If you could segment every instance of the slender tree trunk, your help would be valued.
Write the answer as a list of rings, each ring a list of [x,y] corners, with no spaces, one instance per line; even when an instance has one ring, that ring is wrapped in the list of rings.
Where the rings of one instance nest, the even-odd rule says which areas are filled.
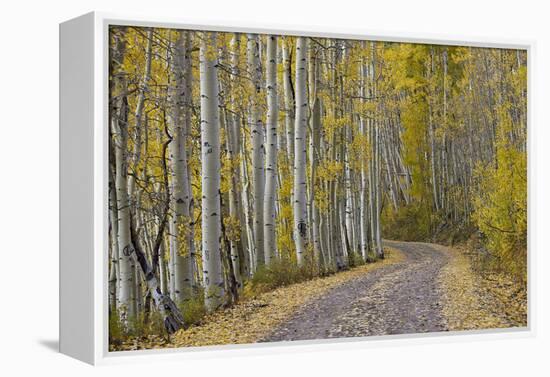
[[[120,277],[118,263],[119,259],[118,242],[118,222],[117,218],[118,214],[116,202],[116,190],[113,177],[112,176],[114,175],[110,165],[110,169],[109,181],[110,185],[109,194],[109,208],[110,230],[110,247],[111,251],[110,256],[109,291],[109,305],[111,311],[118,309],[118,295],[120,288]]]
[[[176,297],[175,290],[176,292],[175,283],[176,279],[175,278],[175,271],[174,264],[177,254],[177,244],[172,240],[177,233],[174,218],[172,215],[169,225],[170,240],[169,249],[169,259],[168,263],[169,275],[169,284],[170,298],[174,301],[176,301]]]
[[[224,282],[221,265],[221,247],[220,243],[221,235],[220,182],[220,131],[218,101],[218,82],[217,73],[218,61],[215,55],[217,51],[216,47],[217,39],[215,33],[203,33],[200,48],[200,76],[201,110],[201,147],[202,167],[201,171],[202,187],[202,241],[203,279],[205,290],[205,306],[210,313],[220,306],[224,297]]]
[[[253,219],[254,245],[254,252],[256,259],[256,269],[265,263],[264,242],[264,223],[263,219],[264,211],[265,171],[264,127],[261,115],[261,109],[257,98],[261,92],[261,69],[259,53],[259,36],[254,34],[249,34],[247,43],[248,57],[248,65],[252,78],[253,91],[251,101],[250,121],[251,129],[251,134],[253,178]]]
[[[380,100],[377,105],[374,121],[375,143],[374,158],[375,156],[375,198],[376,204],[375,208],[376,238],[376,249],[377,257],[383,259],[384,255],[382,245],[380,220],[381,204],[381,186],[380,182],[381,176],[381,161],[380,138],[380,131],[381,123],[379,118],[381,113],[382,114]],[[372,60],[373,70],[372,74],[373,80],[373,94],[375,98],[377,95],[377,78],[376,65],[377,61],[376,50],[376,42],[372,42]]]
[[[350,131],[350,126],[349,124],[344,127],[344,139],[341,146],[342,150],[342,155],[344,159],[344,175],[345,197],[345,229],[346,249],[348,254],[353,252],[351,245],[353,238],[353,209],[354,207],[352,201],[352,174],[350,164],[350,159],[351,159],[349,151],[347,147],[351,142]]]
[[[368,252],[368,211],[367,188],[368,179],[367,178],[366,156],[363,156],[361,163],[360,201],[360,249],[362,257],[365,261],[369,261]],[[363,57],[361,62],[360,71],[360,91],[361,103],[365,104],[366,100],[365,99],[367,92],[365,87],[365,83],[367,76],[367,67]],[[366,122],[363,115],[363,110],[360,113],[360,129],[359,131],[365,141],[366,139]],[[362,41],[362,47],[366,48],[366,43]]]
[[[264,256],[266,265],[270,264],[272,257],[276,255],[276,237],[275,228],[276,224],[275,211],[275,201],[277,181],[277,137],[278,115],[277,78],[277,37],[273,36],[267,36],[267,78],[266,83],[268,108],[266,125],[267,127],[266,152],[266,180],[264,206]]]
[[[135,126],[134,131],[135,135],[133,152],[131,159],[131,164],[134,170],[133,174],[129,176],[128,183],[130,197],[131,196],[135,195],[135,182],[137,174],[137,166],[139,162],[141,154],[141,149],[142,145],[141,141],[143,118],[143,112],[146,98],[146,94],[149,90],[149,82],[151,75],[153,35],[153,29],[149,28],[146,35],[147,43],[145,58],[145,69],[138,96],[135,113]]]
[[[296,245],[296,252],[298,265],[303,265],[306,248],[307,238],[307,214],[306,191],[306,143],[307,113],[308,105],[306,89],[306,78],[307,50],[308,40],[304,37],[297,37],[296,48],[296,109],[295,132],[294,175],[294,238]]]
[[[310,204],[312,216],[311,220],[312,234],[312,239],[314,258],[321,265],[320,257],[321,253],[320,230],[320,215],[318,207],[316,204],[315,192],[317,184],[316,173],[319,158],[321,119],[321,109],[320,100],[316,98],[314,101],[313,109],[311,119],[311,126],[312,132],[310,146],[310,175],[311,185]]]
[[[246,232],[247,248],[248,252],[247,253],[250,264],[250,271],[252,272],[256,271],[256,263],[254,251],[254,240],[251,215],[250,196],[250,181],[247,168],[246,155],[243,151],[240,167],[241,171],[242,183],[242,198],[245,227],[244,230]],[[244,140],[241,141],[244,143]]]
[[[381,257],[382,255],[379,221],[380,213],[380,201],[379,168],[378,127],[376,111],[372,113],[372,119],[369,120],[369,137],[371,148],[371,153],[369,173],[369,180],[370,218],[370,222],[372,245],[373,251],[377,257]],[[370,94],[370,98],[374,99],[376,95],[375,50],[375,42],[371,42],[371,56],[369,68]]]
[[[172,234],[170,239],[174,250],[174,278],[175,300],[178,305],[191,298],[193,290],[193,270],[194,238],[192,214],[192,195],[190,189],[186,141],[187,129],[190,125],[190,117],[189,106],[191,99],[191,63],[188,49],[190,46],[189,33],[185,31],[178,31],[174,47],[174,60],[171,66],[171,76],[172,82],[169,88],[169,96],[170,108],[168,114],[170,129],[173,140],[169,145],[173,188],[173,195],[171,199],[174,210]]]
[[[154,269],[154,264],[150,265],[147,260],[145,252],[144,252],[133,224],[131,223],[130,231],[133,248],[128,250],[129,257],[137,260],[144,275],[148,291],[155,303],[155,306],[161,316],[166,331],[171,334],[184,327],[184,319],[181,313],[173,301],[166,295],[162,293]],[[162,236],[162,226],[158,234]]]
[[[165,259],[166,251],[166,244],[164,240],[161,244],[160,251],[159,267],[160,283],[160,288],[162,293],[166,295],[168,292],[167,274],[166,271],[166,257]]]
[[[292,167],[294,159],[294,137],[295,109],[294,92],[292,84],[292,76],[291,72],[292,62],[290,51],[290,38],[284,38],[282,45],[283,67],[283,85],[284,99],[285,121],[285,125],[287,141],[286,145],[287,147],[287,155],[289,163]]]
[[[231,70],[232,76],[230,82],[229,96],[230,108],[234,111],[229,114],[227,138],[228,138],[228,153],[232,166],[232,183],[229,188],[229,214],[233,222],[240,224],[239,240],[235,240],[234,237],[230,240],[230,249],[231,261],[238,287],[243,287],[242,274],[248,275],[249,271],[243,247],[247,238],[246,227],[242,211],[241,198],[241,179],[239,162],[243,157],[241,152],[240,143],[241,136],[240,127],[241,123],[239,113],[237,112],[235,96],[232,91],[236,89],[237,81],[237,77],[239,70],[240,34],[234,34],[231,41]]]
[[[126,74],[123,69],[123,65],[125,53],[125,29],[119,34],[115,35],[112,74],[113,79],[112,94],[114,98],[111,117],[113,142],[115,153],[115,170],[116,174],[115,181],[118,215],[118,238],[120,281],[119,306],[120,319],[125,326],[131,326],[131,319],[136,318],[134,288],[135,280],[134,265],[129,253],[132,248],[130,236],[130,207],[127,182],[128,164],[128,104],[126,95],[127,89]]]

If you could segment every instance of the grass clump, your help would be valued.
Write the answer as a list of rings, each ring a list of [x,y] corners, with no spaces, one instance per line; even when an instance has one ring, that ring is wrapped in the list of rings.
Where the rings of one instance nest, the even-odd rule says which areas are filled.
[[[166,341],[164,325],[162,318],[159,313],[155,311],[145,312],[135,317],[129,317],[125,324],[120,318],[118,311],[114,310],[109,313],[109,344],[112,350],[114,350],[122,344],[132,339],[141,339],[153,337]]]
[[[296,262],[291,258],[286,256],[281,256],[278,258],[274,258],[268,266],[260,266],[245,286],[244,293],[245,296],[253,296],[281,287],[305,281],[321,275],[321,272],[311,250],[307,250],[304,257],[304,262],[302,266],[298,266]]]
[[[184,302],[178,305],[181,312],[183,316],[186,326],[199,324],[207,313],[204,302],[204,289],[197,289],[197,292],[190,298]]]

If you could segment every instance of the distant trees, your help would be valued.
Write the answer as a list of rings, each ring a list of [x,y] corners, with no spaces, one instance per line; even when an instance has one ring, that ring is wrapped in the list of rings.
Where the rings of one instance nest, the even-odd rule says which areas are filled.
[[[235,300],[245,284],[277,274],[294,273],[309,277],[334,272],[385,257],[381,237],[424,240],[445,235],[451,238],[479,230],[485,249],[504,267],[519,274],[525,270],[526,230],[526,51],[247,34],[196,32],[181,30],[111,27],[110,39],[110,253],[109,304],[129,333],[153,311],[160,314],[169,333],[190,323],[200,310],[212,311]],[[278,281],[292,282],[291,276]]]

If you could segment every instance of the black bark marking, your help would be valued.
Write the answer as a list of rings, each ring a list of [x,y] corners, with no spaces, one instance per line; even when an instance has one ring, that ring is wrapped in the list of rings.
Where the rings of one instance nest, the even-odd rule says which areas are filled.
[[[298,226],[298,230],[301,237],[304,238],[306,237],[307,226],[305,222],[303,220],[299,222]]]

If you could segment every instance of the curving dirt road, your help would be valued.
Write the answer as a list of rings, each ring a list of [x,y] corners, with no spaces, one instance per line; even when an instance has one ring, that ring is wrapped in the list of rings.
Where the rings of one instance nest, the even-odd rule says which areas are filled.
[[[422,243],[396,242],[386,241],[388,246],[401,250],[407,256],[403,262],[384,267],[332,289],[320,298],[309,303],[282,325],[261,341],[266,342],[380,335],[447,331],[447,325],[442,313],[441,288],[438,282],[438,276],[442,267],[448,262],[449,256],[428,244]]]

